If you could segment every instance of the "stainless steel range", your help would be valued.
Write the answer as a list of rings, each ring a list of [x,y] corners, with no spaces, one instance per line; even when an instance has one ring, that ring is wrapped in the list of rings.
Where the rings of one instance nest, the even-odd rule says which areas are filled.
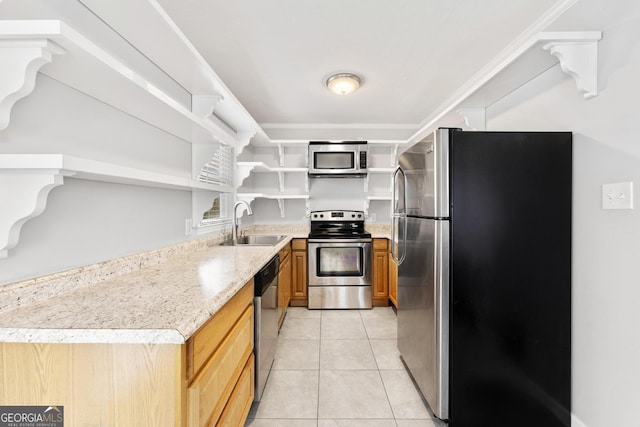
[[[364,211],[312,211],[311,216],[308,251],[309,255],[308,275],[309,273],[308,305],[309,309],[360,309],[372,307],[371,294],[371,234],[364,231]]]

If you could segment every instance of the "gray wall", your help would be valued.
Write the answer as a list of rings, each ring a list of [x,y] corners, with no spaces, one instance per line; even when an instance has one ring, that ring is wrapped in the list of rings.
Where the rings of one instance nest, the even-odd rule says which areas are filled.
[[[65,178],[65,184],[55,188],[50,192],[46,210],[39,216],[29,221],[23,226],[18,245],[9,251],[10,257],[0,260],[0,284],[43,275],[177,243],[185,240],[184,220],[191,215],[191,192],[148,188]]]
[[[9,251],[9,257],[0,261],[0,285],[176,243],[185,240],[185,219],[191,218],[191,192],[178,191],[64,178],[64,185],[54,188],[48,196],[46,209],[41,215],[27,222],[22,228],[17,246]],[[43,75],[39,75],[34,92],[17,103],[12,112],[10,126],[0,133],[0,153],[60,153],[159,172],[187,176],[191,175],[191,144],[119,111]],[[12,201],[2,200],[0,205]]]
[[[640,208],[636,189],[636,210],[614,211],[601,209],[601,186],[605,183],[633,181],[637,189],[640,184],[640,110],[637,105],[640,88],[640,15],[636,6],[606,28],[587,28],[604,30],[604,37],[600,43],[599,96],[590,100],[584,100],[570,77],[555,67],[488,109],[488,130],[569,130],[574,132],[573,255],[573,412],[580,419],[573,425],[593,427],[628,426],[640,425],[637,407],[640,396],[638,381],[640,377],[640,311],[637,307],[640,297]]]

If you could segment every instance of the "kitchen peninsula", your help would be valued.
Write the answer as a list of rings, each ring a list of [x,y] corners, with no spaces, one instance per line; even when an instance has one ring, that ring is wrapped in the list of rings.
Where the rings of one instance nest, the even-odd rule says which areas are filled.
[[[173,425],[201,425],[214,420],[233,420],[231,424],[245,418],[253,397],[253,275],[294,238],[306,238],[306,227],[288,227],[288,237],[274,246],[219,246],[220,238],[206,238],[23,282],[7,285],[0,293],[0,361],[4,378],[0,385],[0,397],[3,405],[59,405],[65,408],[67,422],[73,425],[99,420],[114,425],[158,425],[162,419]],[[375,237],[388,236],[388,227],[378,226],[373,229]],[[256,227],[252,233],[274,232]]]
[[[4,379],[0,384],[0,398],[3,405],[64,406],[68,425],[106,424],[112,425],[201,425],[216,420],[234,425],[245,418],[253,398],[253,274],[292,239],[288,238],[276,245],[244,247],[219,246],[219,239],[204,239],[25,282],[7,286],[0,294],[3,309],[0,315],[0,359]],[[117,269],[129,268],[133,270],[115,277]]]

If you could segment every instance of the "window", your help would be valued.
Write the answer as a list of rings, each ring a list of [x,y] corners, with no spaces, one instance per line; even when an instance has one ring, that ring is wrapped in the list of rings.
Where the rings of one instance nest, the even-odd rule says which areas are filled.
[[[220,193],[220,195],[214,199],[212,207],[204,213],[202,220],[204,222],[210,222],[213,220],[227,219],[231,217],[231,193]]]
[[[217,151],[214,154],[211,160],[205,164],[201,170],[198,180],[207,183],[216,185],[231,186],[233,185],[233,148],[229,146],[221,145]]]
[[[224,187],[228,187],[228,190],[223,188],[211,205],[211,193],[205,192],[198,195],[198,198],[203,198],[195,204],[201,206],[199,213],[203,209],[207,209],[204,213],[200,225],[208,227],[218,225],[222,226],[231,221],[231,212],[233,200],[234,157],[233,148],[222,144],[213,155],[211,160],[206,163],[202,168],[198,177],[198,181]]]

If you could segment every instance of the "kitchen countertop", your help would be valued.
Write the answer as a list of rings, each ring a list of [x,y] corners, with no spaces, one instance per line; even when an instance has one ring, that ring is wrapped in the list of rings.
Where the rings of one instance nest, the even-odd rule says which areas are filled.
[[[287,227],[288,233],[266,227],[254,227],[250,234],[288,234],[287,238],[274,246],[218,246],[219,240],[200,239],[196,244],[188,243],[181,252],[172,248],[149,252],[150,256],[161,258],[153,263],[138,255],[104,263],[99,267],[107,273],[107,277],[93,280],[96,273],[91,271],[90,280],[83,269],[33,280],[0,290],[0,342],[83,343],[135,343],[182,344],[230,299],[274,256],[293,238],[307,238],[308,230],[303,227]],[[118,275],[110,269],[126,266],[132,264],[147,265]],[[389,237],[388,225],[377,230],[369,230],[374,237]]]

